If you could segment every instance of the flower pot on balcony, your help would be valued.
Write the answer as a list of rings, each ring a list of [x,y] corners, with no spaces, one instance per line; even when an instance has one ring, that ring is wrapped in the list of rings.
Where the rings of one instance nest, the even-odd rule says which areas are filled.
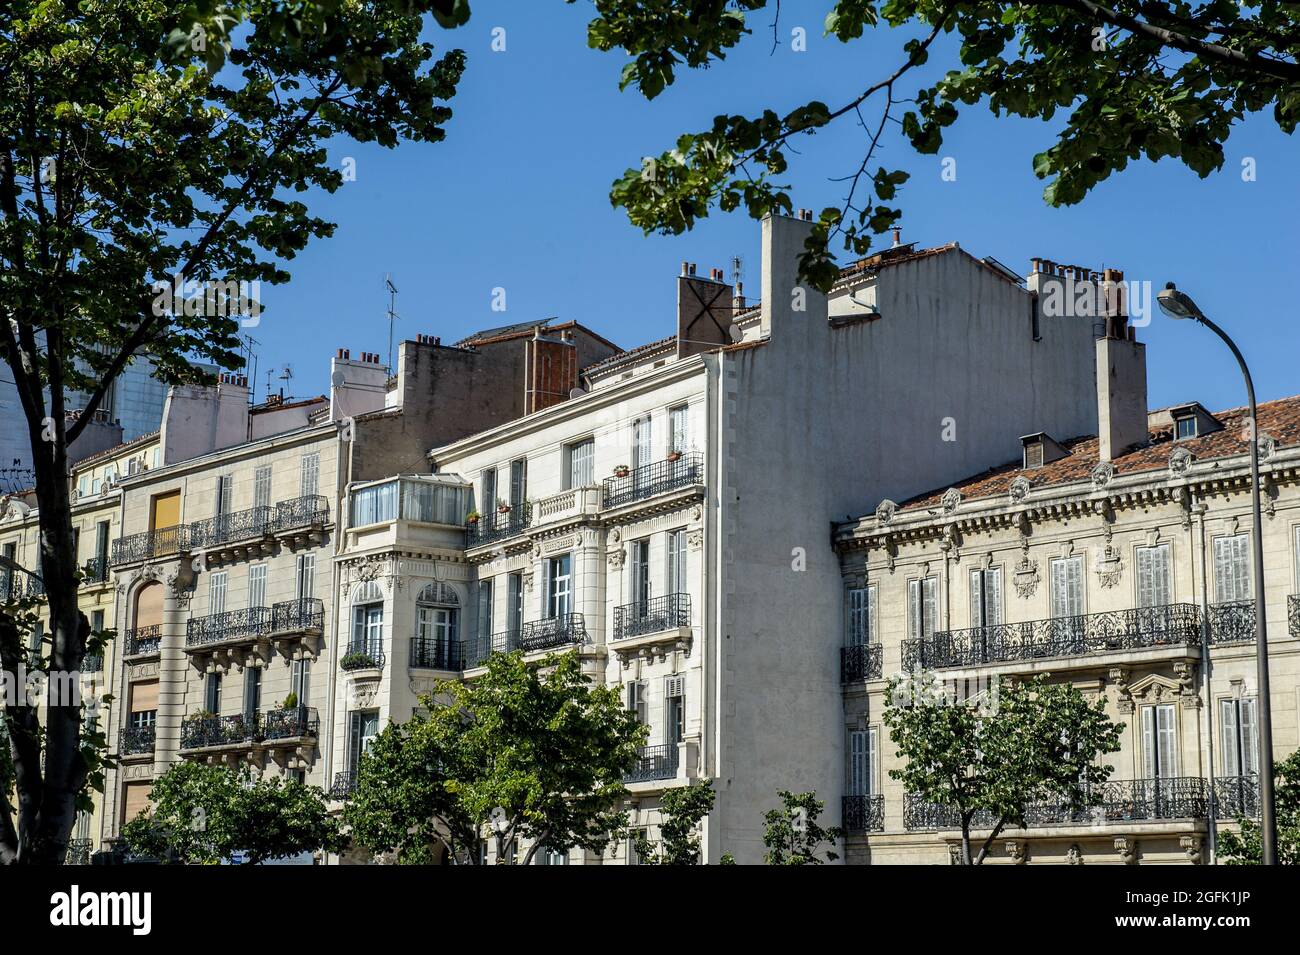
[[[508,514],[511,510],[511,505],[499,505],[497,511],[501,514]]]
[[[624,464],[619,466],[615,467],[613,473],[616,478],[626,478],[630,473],[630,468]]]
[[[673,450],[668,453],[666,458],[668,462],[675,462],[681,459],[682,455],[681,451]]]

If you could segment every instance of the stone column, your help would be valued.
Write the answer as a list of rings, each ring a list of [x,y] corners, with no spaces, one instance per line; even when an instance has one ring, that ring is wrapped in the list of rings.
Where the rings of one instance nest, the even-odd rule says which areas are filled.
[[[185,696],[189,664],[184,648],[194,572],[183,556],[180,562],[167,575],[164,596],[159,665],[159,707],[156,722],[154,761],[155,775],[159,775],[178,759],[181,723],[184,716]]]

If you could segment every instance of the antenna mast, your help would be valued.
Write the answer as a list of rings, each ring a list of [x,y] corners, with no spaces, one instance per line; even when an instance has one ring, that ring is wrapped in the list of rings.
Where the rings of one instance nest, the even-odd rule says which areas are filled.
[[[387,313],[389,321],[389,341],[387,374],[391,376],[393,372],[393,345],[394,323],[398,316],[395,307],[395,298],[398,290],[392,281],[390,272],[385,279],[385,284],[390,296],[390,301]]]

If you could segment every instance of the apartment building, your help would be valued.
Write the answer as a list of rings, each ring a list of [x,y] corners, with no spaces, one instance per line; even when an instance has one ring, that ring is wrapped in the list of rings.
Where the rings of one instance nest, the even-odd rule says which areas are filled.
[[[1025,435],[1018,458],[898,503],[884,498],[866,516],[836,525],[833,542],[842,566],[843,811],[850,863],[947,862],[961,835],[953,809],[927,803],[888,777],[899,761],[882,720],[890,677],[922,671],[954,688],[989,688],[994,680],[1045,674],[1077,686],[1124,726],[1120,751],[1102,757],[1114,770],[1094,806],[1081,813],[1052,802],[1030,806],[1026,828],[1002,831],[991,855],[992,863],[1206,863],[1214,855],[1217,828],[1259,813],[1256,667],[1247,410],[1211,413],[1195,402],[1146,413],[1145,355],[1119,319],[1096,344],[1100,432],[1087,438],[1049,429]],[[1300,746],[1300,529],[1300,398],[1287,398],[1259,407],[1266,601],[1275,758],[1281,759]],[[974,838],[983,841],[994,821],[979,818]]]

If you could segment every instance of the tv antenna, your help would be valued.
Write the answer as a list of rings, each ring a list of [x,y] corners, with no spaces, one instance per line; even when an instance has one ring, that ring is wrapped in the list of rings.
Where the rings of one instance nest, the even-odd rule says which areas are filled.
[[[290,365],[286,364],[282,370],[281,374],[278,376],[281,381],[286,383],[293,379],[293,373]],[[285,387],[282,385],[280,392],[280,396],[283,401],[285,395]]]
[[[399,317],[395,309],[395,300],[398,290],[392,281],[390,272],[385,278],[385,284],[390,296],[390,303],[387,311],[389,322],[389,340],[387,373],[391,376],[393,372],[393,346],[394,322]]]
[[[732,275],[733,285],[739,285],[743,274],[743,256],[737,255],[732,257],[731,265],[732,267]]]
[[[252,387],[250,395],[250,403],[255,404],[255,396],[258,358],[254,346],[262,344],[250,335],[245,334],[241,339],[243,343],[244,361],[243,371],[252,383]],[[251,361],[251,375],[249,367]]]

